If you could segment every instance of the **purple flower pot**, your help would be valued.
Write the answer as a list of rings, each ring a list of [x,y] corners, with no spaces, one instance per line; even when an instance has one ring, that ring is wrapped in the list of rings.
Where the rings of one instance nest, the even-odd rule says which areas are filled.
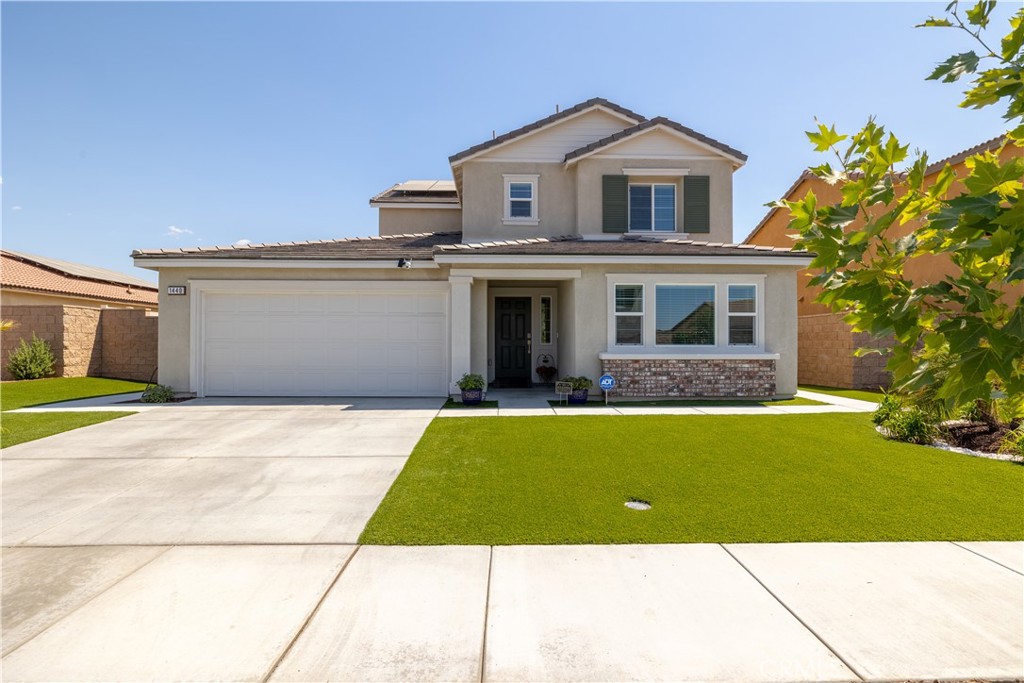
[[[588,403],[589,389],[575,389],[568,395],[568,404],[582,405]]]
[[[460,391],[463,405],[478,405],[482,402],[483,394],[483,389],[465,389]]]

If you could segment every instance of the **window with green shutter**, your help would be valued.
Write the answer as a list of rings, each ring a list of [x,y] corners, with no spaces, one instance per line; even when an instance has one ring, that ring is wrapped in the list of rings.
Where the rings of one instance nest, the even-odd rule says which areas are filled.
[[[683,230],[688,233],[710,233],[710,207],[709,176],[684,176],[683,205],[684,212],[683,221]]]
[[[603,180],[603,231],[607,233],[619,233],[626,232],[628,228],[628,177],[624,175],[604,175]]]

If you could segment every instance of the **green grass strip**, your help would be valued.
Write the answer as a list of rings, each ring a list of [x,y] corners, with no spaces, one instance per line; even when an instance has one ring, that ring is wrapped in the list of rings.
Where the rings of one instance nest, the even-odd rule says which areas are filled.
[[[135,414],[131,412],[99,411],[95,412],[54,412],[32,413],[0,413],[0,449],[50,436],[59,433]]]
[[[1024,466],[885,440],[875,432],[867,414],[845,414],[684,416],[576,416],[481,418],[451,418],[433,421],[359,540],[368,544],[576,544],[607,543],[1024,540],[1024,518],[1021,514]],[[653,509],[640,513],[623,507],[628,499],[651,501]]]

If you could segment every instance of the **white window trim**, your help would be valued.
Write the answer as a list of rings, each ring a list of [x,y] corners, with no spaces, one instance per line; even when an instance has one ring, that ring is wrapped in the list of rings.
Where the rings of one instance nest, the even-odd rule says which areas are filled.
[[[539,225],[539,174],[503,174],[504,199],[503,204],[503,225]],[[529,183],[531,187],[531,215],[527,218],[515,218],[511,217],[510,194],[510,187],[512,183]]]
[[[610,330],[609,345],[618,348],[625,348],[636,349],[643,348],[646,339],[647,297],[647,288],[643,283],[628,281],[612,283],[610,290],[611,294],[610,305]],[[618,344],[616,340],[616,325],[618,317],[641,317],[641,344]],[[615,290],[617,286],[641,286],[641,311],[618,312],[615,308]]]
[[[729,318],[736,317],[754,317],[753,344],[744,344],[732,343],[728,338],[729,329],[727,319],[726,332],[727,337],[726,341],[729,347],[746,349],[753,348],[757,348],[760,343],[760,337],[758,329],[758,319],[761,311],[759,301],[760,299],[757,284],[731,282],[726,285],[726,293],[725,310],[726,314]],[[754,305],[754,312],[733,312],[729,310],[729,292],[732,287],[740,287],[743,286],[752,286],[755,288]]]
[[[766,275],[753,273],[741,274],[650,274],[608,273],[607,277],[607,353],[642,354],[646,356],[684,356],[713,357],[719,356],[742,357],[766,353],[764,304]],[[656,285],[685,284],[715,286],[715,346],[656,345]],[[644,320],[642,334],[643,345],[619,345],[615,343],[615,285],[642,285],[644,289]],[[728,288],[730,284],[755,286],[755,345],[728,345]]]
[[[676,234],[678,227],[678,199],[679,191],[677,183],[660,183],[641,182],[637,183],[628,183],[627,196],[627,208],[628,232],[632,233],[635,232],[641,234]],[[651,229],[634,229],[631,224],[631,187],[651,187]],[[654,228],[655,220],[655,195],[654,188],[658,186],[666,186],[674,188],[673,201],[673,228],[670,230],[657,230]]]

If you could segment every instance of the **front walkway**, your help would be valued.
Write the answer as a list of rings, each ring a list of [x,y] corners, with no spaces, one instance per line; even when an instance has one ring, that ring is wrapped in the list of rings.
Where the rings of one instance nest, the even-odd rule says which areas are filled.
[[[469,417],[583,415],[728,415],[745,414],[772,415],[853,412],[872,412],[876,407],[875,403],[814,392],[799,390],[796,396],[821,402],[825,405],[707,406],[625,406],[611,402],[607,407],[600,403],[592,403],[585,406],[551,406],[548,401],[559,399],[549,387],[537,387],[529,389],[495,389],[487,392],[486,400],[499,402],[498,408],[451,408],[439,410],[438,417]]]
[[[7,549],[4,554],[3,676],[6,681],[161,681],[165,680],[378,681],[683,681],[1009,680],[1024,676],[1024,543],[924,543],[728,544],[587,546],[451,546],[417,547],[326,545],[73,546]]]

